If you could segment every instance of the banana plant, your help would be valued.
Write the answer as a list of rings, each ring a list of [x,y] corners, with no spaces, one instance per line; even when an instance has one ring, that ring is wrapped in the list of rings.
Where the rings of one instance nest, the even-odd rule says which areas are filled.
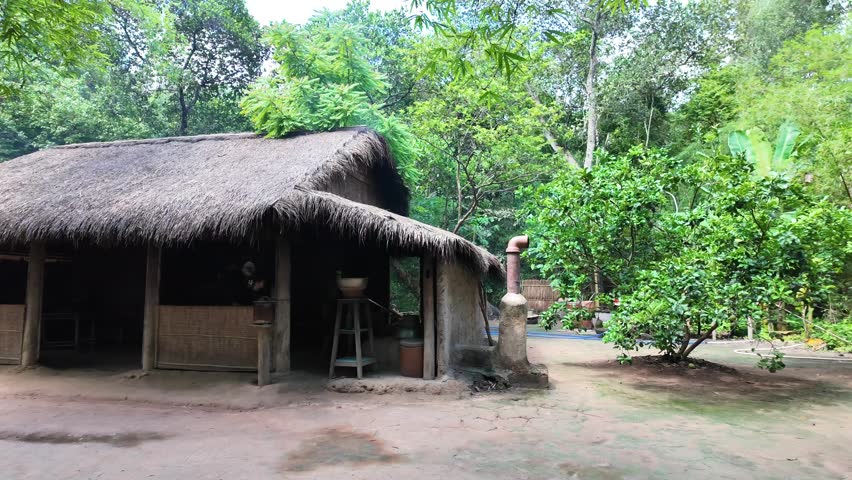
[[[797,139],[802,131],[793,123],[788,121],[781,125],[773,147],[766,138],[764,133],[758,128],[754,128],[743,131],[739,130],[731,132],[728,137],[728,144],[731,154],[735,156],[742,155],[755,166],[755,174],[762,177],[768,177],[770,173],[785,174],[791,174],[795,169],[793,158],[797,145]]]

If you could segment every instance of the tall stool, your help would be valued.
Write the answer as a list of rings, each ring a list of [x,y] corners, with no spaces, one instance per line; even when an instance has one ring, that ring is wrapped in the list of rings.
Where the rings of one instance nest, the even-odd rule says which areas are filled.
[[[360,298],[341,298],[337,300],[337,305],[329,374],[329,378],[333,378],[335,367],[356,367],[358,380],[363,378],[363,367],[376,363],[374,345],[374,339],[370,309],[370,300],[364,296]],[[341,335],[351,335],[355,346],[355,356],[337,357],[338,348]],[[362,356],[362,340],[361,335],[364,331],[368,333],[369,345],[369,356]],[[361,329],[361,313],[365,315],[367,327]],[[346,326],[341,328],[344,321]]]

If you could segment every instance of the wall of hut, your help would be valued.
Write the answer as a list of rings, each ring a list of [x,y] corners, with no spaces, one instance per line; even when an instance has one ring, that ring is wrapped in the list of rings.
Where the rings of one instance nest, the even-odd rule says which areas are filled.
[[[459,264],[439,262],[437,266],[436,289],[437,335],[437,369],[439,377],[451,371],[460,359],[457,348],[462,345],[485,345],[487,341],[485,335],[485,321],[480,300],[480,276]]]

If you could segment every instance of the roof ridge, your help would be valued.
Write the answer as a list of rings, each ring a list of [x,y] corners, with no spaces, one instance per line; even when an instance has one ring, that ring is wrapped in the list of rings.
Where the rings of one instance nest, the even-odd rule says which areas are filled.
[[[184,136],[163,137],[143,139],[133,139],[102,142],[91,142],[61,145],[50,147],[49,149],[99,148],[128,146],[145,145],[157,145],[171,143],[193,143],[210,140],[214,141],[247,138],[261,138],[262,136],[258,134],[250,132],[239,132],[235,133],[225,133]]]
[[[63,149],[96,148],[117,147],[143,145],[160,145],[170,143],[194,143],[204,141],[216,141],[237,139],[260,138],[268,138],[261,134],[252,132],[234,132],[232,133],[220,133],[185,136],[178,136],[162,137],[142,139],[131,139],[101,142],[88,142],[54,146],[47,149]],[[353,137],[370,128],[365,126],[353,126],[324,131],[298,131],[292,132],[277,139],[285,139],[314,134],[339,132],[344,131],[352,131],[357,133]]]

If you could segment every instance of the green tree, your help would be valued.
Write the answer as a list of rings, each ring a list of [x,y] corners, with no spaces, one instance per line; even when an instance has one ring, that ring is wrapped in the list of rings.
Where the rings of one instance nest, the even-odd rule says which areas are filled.
[[[801,38],[788,41],[771,60],[766,70],[752,71],[739,81],[735,99],[739,113],[733,128],[747,128],[758,127],[766,131],[774,131],[786,122],[792,121],[802,129],[806,144],[799,156],[800,167],[811,172],[815,178],[815,186],[821,192],[852,206],[852,154],[849,149],[852,139],[852,90],[849,80],[852,76],[852,68],[849,61],[852,56],[852,36],[847,22],[837,27],[820,27],[810,30]]]
[[[382,76],[387,88],[383,107],[384,111],[394,113],[400,112],[410,105],[418,93],[419,79],[422,68],[421,60],[415,49],[420,42],[424,40],[423,36],[415,32],[409,17],[400,9],[386,12],[370,11],[370,0],[351,0],[344,9],[337,11],[324,10],[310,18],[304,28],[308,31],[332,30],[336,28],[350,28],[356,30],[365,42],[363,52],[367,61]]]
[[[27,84],[13,97],[0,105],[0,161],[58,144],[156,136],[158,132],[151,128],[150,112],[128,95],[123,85],[112,82],[110,73],[96,66],[73,77],[48,70],[41,71],[38,80]]]
[[[16,93],[33,78],[36,70],[48,69],[58,71],[90,62],[93,56],[100,55],[97,48],[101,25],[109,10],[107,3],[95,0],[84,0],[67,2],[50,0],[5,0],[0,13],[0,97],[5,97]]]
[[[73,69],[60,69],[36,63],[27,82],[0,105],[0,159],[10,158],[44,147],[72,142],[101,141],[191,133],[204,133],[247,130],[250,125],[240,112],[239,101],[246,85],[258,75],[264,50],[259,43],[259,27],[248,14],[241,0],[194,0],[147,3],[126,0],[108,3],[109,11],[97,22],[97,44],[91,48],[99,53],[91,58],[80,59]]]
[[[829,0],[741,0],[732,5],[738,19],[734,36],[735,54],[738,62],[759,70],[766,67],[785,42],[792,40],[815,26],[835,24],[849,9],[848,3]]]
[[[733,53],[728,40],[735,24],[731,12],[723,3],[663,1],[631,13],[628,29],[615,41],[619,46],[612,54],[613,58],[606,68],[601,88],[601,130],[604,134],[602,147],[611,152],[624,152],[637,143],[660,146],[667,145],[672,138],[669,115],[682,102],[681,98],[690,91],[701,74],[719,65],[722,60]]]
[[[519,84],[495,78],[481,83],[473,77],[452,78],[447,71],[439,70],[428,78],[429,97],[417,102],[409,109],[407,117],[413,132],[422,144],[419,166],[425,177],[416,188],[424,198],[436,197],[443,200],[439,225],[469,238],[487,240],[495,224],[506,218],[512,218],[513,194],[519,186],[546,179],[554,160],[541,133],[540,117],[549,117],[552,113],[536,103]],[[487,68],[481,62],[473,68]]]
[[[273,49],[273,59],[278,65],[274,74],[258,81],[242,102],[243,111],[251,120],[256,130],[275,137],[299,131],[319,131],[366,124],[386,137],[403,176],[410,181],[415,178],[414,155],[414,140],[403,124],[383,110],[388,89],[381,75],[377,73],[367,59],[366,42],[358,30],[340,25],[330,28],[303,28],[283,23],[270,28],[266,39]]]
[[[711,69],[694,83],[694,92],[685,104],[670,115],[670,122],[672,126],[671,143],[675,151],[691,153],[695,150],[714,143],[718,138],[719,132],[735,119],[737,114],[736,89],[742,74],[740,67],[732,66]]]
[[[746,157],[705,156],[686,163],[658,155],[654,157],[637,148],[628,156],[610,159],[589,173],[572,172],[536,190],[529,211],[530,230],[540,241],[529,253],[535,269],[545,275],[561,293],[571,299],[589,291],[589,271],[599,269],[621,303],[609,325],[605,340],[624,350],[637,349],[641,336],[648,333],[654,345],[673,361],[684,360],[721,325],[728,329],[751,320],[757,323],[788,310],[801,311],[804,318],[827,306],[832,298],[849,287],[843,270],[852,258],[852,212],[808,193],[798,178],[783,174],[753,175],[754,166]],[[558,321],[564,305],[559,304],[545,317],[549,326]],[[565,327],[571,327],[575,315],[562,316]]]
[[[675,195],[683,181],[682,164],[661,152],[635,148],[623,156],[606,155],[599,160],[599,165],[589,172],[565,167],[551,182],[522,190],[526,201],[524,214],[527,219],[527,231],[535,240],[528,251],[533,270],[551,281],[553,286],[564,298],[576,301],[594,299],[605,291],[615,294],[633,288],[638,272],[654,261],[671,254],[678,247],[657,224],[661,212],[679,209]],[[595,285],[598,276],[605,285]]]
[[[170,0],[155,3],[154,8],[115,8],[116,16],[113,37],[119,53],[117,59],[127,75],[132,76],[136,88],[152,102],[159,102],[175,119],[174,133],[180,135],[246,128],[239,114],[238,102],[245,90],[260,73],[265,51],[260,42],[261,32],[258,24],[247,11],[243,0]],[[198,127],[192,125],[194,119]]]

